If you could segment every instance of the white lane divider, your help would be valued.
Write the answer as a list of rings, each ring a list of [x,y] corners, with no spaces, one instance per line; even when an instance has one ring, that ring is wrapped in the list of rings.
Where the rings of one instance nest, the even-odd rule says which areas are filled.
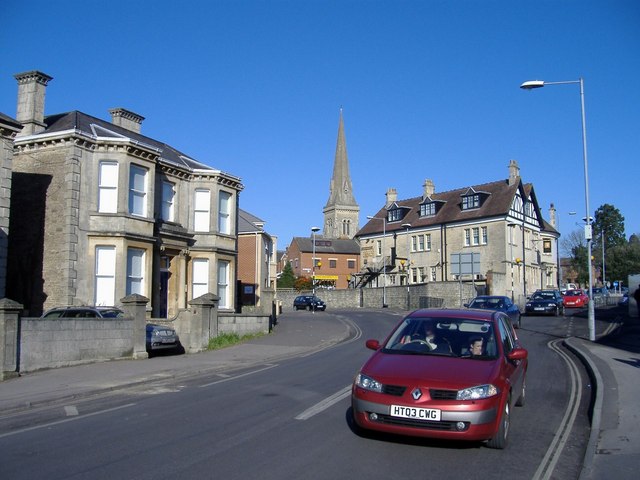
[[[225,377],[220,380],[205,384],[199,386],[199,388],[203,388],[233,380],[251,375],[267,370],[271,369],[278,366],[278,364],[264,364],[268,366],[242,374],[234,376],[219,374],[217,375]]]
[[[351,389],[351,385],[348,385],[334,394],[330,396],[306,410],[294,418],[297,420],[306,420],[319,413],[320,413],[338,402],[349,396]]]
[[[87,414],[80,416],[80,415],[56,421],[41,425],[38,425],[17,430],[2,434],[0,434],[0,438],[2,438],[16,435],[30,431],[46,428],[53,426],[83,419],[90,417],[99,415],[111,412],[130,407],[136,405],[135,403],[131,403],[116,407],[95,412]]]

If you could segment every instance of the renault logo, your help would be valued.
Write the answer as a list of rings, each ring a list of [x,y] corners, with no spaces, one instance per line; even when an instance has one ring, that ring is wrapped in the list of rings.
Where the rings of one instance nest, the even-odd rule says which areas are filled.
[[[418,388],[417,388],[413,390],[411,394],[414,400],[417,400],[421,398],[422,394],[421,390]]]

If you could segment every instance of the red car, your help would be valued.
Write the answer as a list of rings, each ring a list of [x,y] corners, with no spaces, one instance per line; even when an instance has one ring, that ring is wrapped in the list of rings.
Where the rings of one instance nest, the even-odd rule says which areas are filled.
[[[502,449],[506,445],[513,405],[522,406],[525,402],[525,382],[528,352],[521,345],[509,319],[504,313],[495,311],[422,309],[409,314],[398,324],[384,342],[368,339],[366,346],[375,351],[356,376],[352,388],[352,413],[356,425],[363,429],[404,435],[453,440],[486,441],[489,447]]]
[[[567,290],[563,297],[563,305],[566,307],[583,307],[588,305],[589,299],[588,295],[586,295],[584,291],[580,289],[575,289],[571,290]]]

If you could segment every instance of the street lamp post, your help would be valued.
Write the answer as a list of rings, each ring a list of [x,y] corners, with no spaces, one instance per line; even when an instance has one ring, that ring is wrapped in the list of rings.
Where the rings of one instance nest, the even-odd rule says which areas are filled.
[[[386,298],[386,255],[385,248],[386,226],[386,216],[381,218],[376,217],[372,216],[367,216],[368,219],[377,220],[381,220],[383,223],[383,231],[382,246],[383,268],[383,294],[382,307],[385,308],[387,307]]]
[[[586,217],[585,234],[585,239],[587,243],[588,270],[589,286],[589,296],[592,300],[593,289],[593,275],[591,261],[592,251],[592,228],[590,216],[589,195],[588,166],[586,131],[586,123],[584,93],[584,86],[583,77],[577,80],[565,81],[547,82],[539,80],[527,81],[521,84],[520,88],[529,90],[543,87],[549,85],[572,84],[579,84],[580,91],[582,130],[583,156],[584,178],[585,202]],[[593,302],[589,300],[588,310],[589,337],[591,341],[595,341],[595,319]]]
[[[318,227],[311,227],[312,235],[312,245],[313,243],[312,250],[312,292],[315,297],[315,288],[316,284],[315,279],[315,273],[316,257],[315,259],[316,251],[316,233],[321,229]]]
[[[604,229],[602,229],[601,232],[602,253],[602,281],[603,287],[607,287],[606,281],[605,270],[605,244]]]
[[[411,226],[411,223],[405,223],[400,226],[406,228],[407,242],[407,262],[406,266],[407,270],[407,309],[409,310],[411,309],[410,296],[410,287],[409,287],[411,271],[410,266],[411,265],[410,260],[410,245],[409,230]]]

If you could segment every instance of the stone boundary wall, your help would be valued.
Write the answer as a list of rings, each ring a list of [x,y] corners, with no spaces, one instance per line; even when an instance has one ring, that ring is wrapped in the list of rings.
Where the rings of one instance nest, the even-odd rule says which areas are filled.
[[[29,372],[49,368],[55,368],[120,358],[131,358],[133,354],[133,318],[100,319],[92,318],[83,319],[69,318],[41,319],[43,318],[21,318],[19,372]]]
[[[404,310],[412,310],[420,308],[457,308],[468,302],[478,294],[477,289],[472,283],[464,282],[435,282],[423,284],[404,286],[387,286],[383,291],[383,287],[373,288],[339,290],[317,289],[315,294],[327,303],[327,309],[370,308],[382,308],[384,295],[387,307]],[[282,311],[293,311],[293,301],[297,295],[311,294],[312,291],[278,290],[277,300],[282,306]]]

